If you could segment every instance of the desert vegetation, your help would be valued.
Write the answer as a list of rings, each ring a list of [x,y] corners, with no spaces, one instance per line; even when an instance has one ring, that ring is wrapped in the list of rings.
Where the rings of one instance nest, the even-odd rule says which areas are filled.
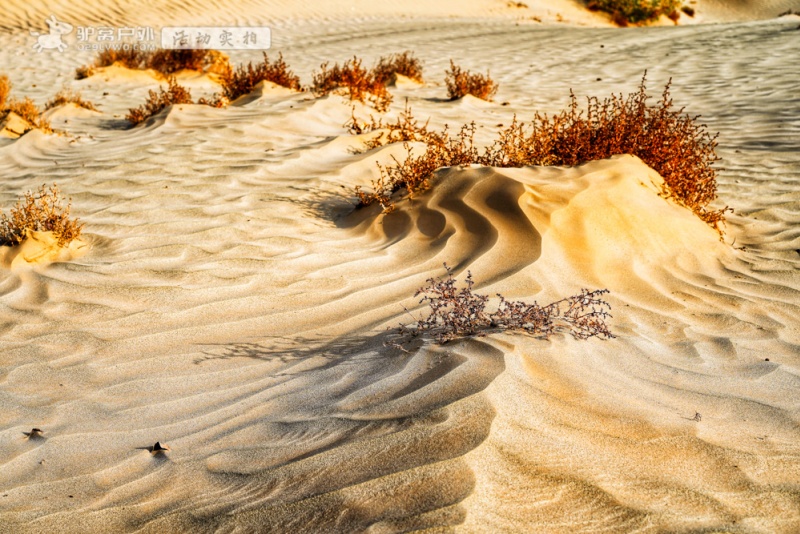
[[[500,331],[517,331],[545,339],[558,332],[567,332],[577,339],[587,339],[593,337],[609,339],[613,337],[605,321],[610,317],[610,305],[601,298],[608,290],[583,290],[578,294],[541,306],[535,301],[531,304],[520,301],[508,301],[501,294],[497,295],[499,301],[494,311],[488,311],[489,296],[473,292],[474,281],[470,272],[466,276],[465,285],[459,288],[450,268],[445,264],[446,274],[445,278],[431,278],[427,280],[427,285],[419,289],[414,296],[422,295],[420,302],[428,305],[428,315],[410,325],[401,325],[398,330],[401,340],[420,335],[429,335],[438,343],[442,344],[454,339]]]
[[[423,82],[421,61],[417,58],[409,50],[402,53],[391,54],[380,58],[372,70],[373,76],[376,80],[386,85],[396,82],[396,75],[401,75],[420,83]]]
[[[394,160],[393,165],[379,166],[380,176],[369,192],[355,188],[360,205],[380,203],[386,212],[394,209],[393,194],[404,189],[410,196],[428,189],[432,172],[437,168],[472,163],[500,167],[518,167],[528,165],[575,165],[620,154],[631,154],[640,158],[664,178],[663,194],[692,211],[722,234],[721,223],[728,208],[713,210],[707,206],[716,199],[716,171],[712,165],[719,159],[716,154],[717,136],[709,133],[699,117],[686,114],[683,108],[675,110],[670,95],[671,79],[656,105],[649,105],[644,76],[638,90],[626,96],[616,94],[602,100],[589,96],[586,109],[581,109],[573,92],[568,107],[560,113],[550,116],[537,113],[529,124],[516,121],[500,131],[494,143],[479,152],[474,143],[475,124],[465,125],[454,138],[447,131],[431,132],[426,126],[418,129],[409,109],[386,138],[390,142],[396,139],[424,141],[428,147],[424,154],[416,155],[409,151],[405,161]]]
[[[97,111],[97,109],[92,102],[83,99],[80,92],[70,90],[65,88],[61,90],[49,101],[45,105],[44,109],[47,110],[66,104],[71,103],[88,110]]]
[[[314,71],[311,89],[315,96],[322,96],[332,93],[349,95],[350,100],[362,102],[370,101],[378,111],[386,111],[392,100],[392,96],[388,91],[383,80],[379,79],[375,71],[371,71],[362,66],[362,60],[355,56],[340,65],[336,63],[332,67],[326,62],[320,65],[319,71]]]
[[[608,13],[616,24],[620,26],[627,26],[631,24],[639,24],[657,20],[662,14],[673,20],[677,20],[681,6],[681,0],[589,0],[586,5],[590,9]]]
[[[78,219],[70,218],[71,202],[67,201],[66,206],[57,185],[53,184],[49,189],[43,184],[37,192],[27,192],[10,211],[10,215],[0,212],[0,245],[7,246],[19,245],[26,237],[29,231],[50,231],[58,241],[59,246],[65,246],[80,236],[83,226]]]
[[[41,111],[30,98],[26,97],[22,100],[11,98],[10,95],[12,84],[6,75],[0,75],[0,121],[10,113],[14,113],[27,122],[30,126],[23,131],[18,133],[22,134],[36,127],[46,133],[51,133],[53,130],[48,120],[43,116]]]
[[[144,121],[150,117],[155,115],[167,107],[174,104],[193,104],[192,98],[189,90],[178,84],[174,76],[167,79],[168,85],[167,89],[160,87],[158,92],[150,90],[148,99],[145,104],[137,108],[130,109],[126,119],[135,125]]]
[[[485,76],[481,74],[472,73],[468,70],[464,70],[451,60],[450,63],[450,69],[446,71],[445,81],[449,97],[452,101],[461,98],[468,94],[484,100],[491,101],[499,86],[491,78],[488,72]]]
[[[130,69],[143,70],[152,69],[166,77],[182,70],[192,70],[210,72],[221,74],[230,69],[227,55],[216,50],[200,49],[160,49],[152,51],[147,51],[130,48],[126,49],[106,49],[101,51],[91,65],[81,66],[76,71],[76,79],[82,79],[93,75],[96,69],[118,64]]]
[[[222,86],[222,93],[214,98],[209,104],[219,108],[226,102],[230,102],[243,95],[249,94],[260,81],[268,81],[296,91],[302,91],[299,77],[291,71],[280,53],[275,61],[271,62],[265,52],[262,63],[241,65],[235,69],[230,67],[220,75],[220,82]],[[206,103],[204,100],[199,103]]]

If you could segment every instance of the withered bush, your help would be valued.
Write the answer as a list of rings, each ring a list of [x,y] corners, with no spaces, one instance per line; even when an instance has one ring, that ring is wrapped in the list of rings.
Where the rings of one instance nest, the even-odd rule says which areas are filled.
[[[592,10],[602,11],[609,14],[617,25],[624,26],[657,20],[662,14],[676,20],[679,15],[678,11],[681,6],[681,0],[588,0],[587,7]]]
[[[559,165],[572,166],[621,154],[631,154],[640,158],[664,178],[663,194],[692,211],[722,235],[721,225],[729,208],[713,210],[707,207],[717,196],[716,171],[712,165],[720,159],[716,156],[717,136],[709,133],[705,124],[698,122],[699,116],[686,115],[683,108],[675,110],[669,92],[671,81],[666,86],[661,98],[656,105],[648,106],[644,76],[638,90],[626,96],[614,95],[601,101],[595,97],[589,97],[586,111],[580,109],[575,95],[571,92],[571,103],[567,109],[553,116],[536,113],[530,125],[514,120],[511,125],[501,131],[495,142],[479,153],[473,144],[474,125],[463,127],[458,137],[451,139],[446,130],[440,133],[426,131],[424,136],[411,139],[425,142],[429,147],[421,157],[409,153],[405,160],[386,167],[379,166],[381,176],[373,185],[373,193],[355,188],[361,206],[378,202],[389,212],[395,207],[391,195],[405,188],[412,195],[430,187],[430,173],[439,167],[473,163],[499,167],[518,167],[528,165]],[[415,124],[412,117],[405,117],[405,124]]]
[[[609,339],[614,337],[605,322],[610,317],[610,305],[601,298],[608,290],[593,290],[582,289],[580,293],[543,306],[534,301],[531,305],[520,301],[508,301],[498,293],[499,304],[494,312],[487,311],[488,296],[472,292],[474,284],[471,273],[467,274],[464,287],[459,288],[450,268],[445,264],[446,278],[429,278],[427,284],[416,292],[415,296],[423,295],[419,303],[427,303],[429,310],[428,316],[417,320],[411,326],[401,325],[398,332],[404,337],[428,334],[441,344],[457,338],[501,331],[521,331],[534,336],[546,339],[556,332],[564,331],[579,339],[597,337]]]
[[[41,111],[29,97],[20,100],[9,97],[12,85],[8,77],[4,75],[0,75],[0,120],[5,118],[11,111],[23,119],[31,125],[19,134],[22,134],[36,127],[46,133],[53,133],[51,125],[47,119],[43,117]]]
[[[76,79],[83,79],[94,74],[96,68],[109,66],[118,63],[127,68],[137,70],[152,69],[167,77],[181,70],[193,70],[209,72],[222,73],[229,69],[228,56],[216,50],[200,49],[160,49],[152,51],[146,51],[131,48],[127,49],[105,49],[100,52],[91,65],[79,67],[76,71]]]
[[[221,80],[224,97],[231,101],[252,91],[258,83],[265,80],[290,89],[298,91],[302,90],[299,78],[288,67],[280,53],[274,62],[270,62],[268,56],[264,52],[263,57],[263,63],[242,65],[235,69],[230,69],[227,73],[223,74]]]
[[[351,118],[344,125],[353,136],[378,130],[386,130],[382,135],[376,136],[365,142],[364,150],[358,150],[354,153],[359,153],[392,143],[410,141],[419,141],[429,143],[438,142],[440,134],[428,130],[428,122],[421,126],[414,117],[410,106],[406,100],[404,111],[400,113],[395,123],[383,123],[382,119],[377,120],[370,115],[370,122],[360,121],[355,115],[355,108],[353,108]]]
[[[366,192],[357,186],[355,192],[359,199],[360,205],[364,206],[376,203],[381,205],[385,213],[395,210],[395,204],[391,196],[397,191],[404,190],[411,196],[428,190],[431,186],[430,179],[434,171],[438,168],[475,163],[479,156],[474,141],[476,126],[474,122],[468,125],[464,125],[455,137],[450,137],[447,127],[441,132],[425,132],[424,140],[427,146],[426,151],[418,156],[413,155],[407,142],[404,144],[409,154],[402,162],[393,157],[394,164],[387,166],[378,165],[381,177],[372,183],[372,192]]]
[[[362,102],[368,101],[372,103],[378,111],[386,111],[392,100],[392,96],[388,91],[385,84],[381,80],[377,79],[375,73],[369,71],[362,66],[362,60],[354,56],[340,67],[338,63],[332,67],[326,62],[321,65],[319,72],[314,72],[311,90],[316,96],[323,96],[330,93],[336,93],[340,91],[346,91],[350,99]]]
[[[67,201],[66,207],[56,184],[48,188],[43,184],[36,193],[28,191],[10,212],[10,216],[0,212],[0,245],[11,246],[20,244],[26,237],[28,231],[50,231],[58,241],[59,246],[64,246],[80,236],[83,226],[78,219],[70,219],[71,202]]]
[[[446,75],[445,82],[447,87],[448,95],[451,100],[455,100],[464,97],[468,94],[484,100],[491,101],[499,86],[490,78],[488,71],[486,76],[479,74],[474,74],[469,71],[464,71],[451,60],[450,63],[450,69],[446,71]]]
[[[81,96],[80,92],[70,90],[65,88],[61,90],[49,101],[45,105],[44,109],[48,110],[60,105],[71,103],[88,110],[97,111],[97,108],[90,101],[84,100]]]
[[[8,98],[11,89],[11,85],[10,81],[6,75],[0,75],[0,111],[6,109],[6,102]]]
[[[149,90],[149,97],[146,103],[138,108],[134,108],[130,109],[126,119],[132,123],[137,124],[158,113],[170,105],[177,104],[192,104],[193,102],[189,90],[178,84],[174,77],[168,77],[168,88],[165,90],[163,86],[159,88],[159,92]]]
[[[412,51],[404,51],[406,52],[381,57],[373,69],[373,75],[376,80],[385,85],[390,84],[395,82],[397,73],[420,83],[423,83],[421,61],[413,55]]]
[[[643,76],[638,91],[625,96],[614,95],[601,101],[595,97],[589,97],[586,111],[580,110],[576,96],[571,92],[571,105],[561,113],[551,116],[537,114],[529,127],[514,121],[510,127],[502,131],[497,141],[485,151],[479,163],[503,167],[516,167],[526,165],[577,165],[589,161],[605,159],[618,154],[631,154],[637,156],[660,174],[664,180],[663,194],[695,212],[698,216],[720,232],[719,223],[724,221],[724,210],[709,210],[706,206],[717,198],[716,170],[712,166],[719,159],[716,154],[717,136],[709,133],[706,125],[698,121],[699,116],[684,114],[684,108],[674,109],[670,92],[671,80],[666,86],[659,102],[653,106],[647,106],[648,97]]]

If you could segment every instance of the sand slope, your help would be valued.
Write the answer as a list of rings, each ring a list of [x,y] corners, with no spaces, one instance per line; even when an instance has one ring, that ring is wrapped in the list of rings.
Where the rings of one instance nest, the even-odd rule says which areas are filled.
[[[88,54],[34,54],[23,32],[0,34],[0,60],[19,93],[43,102],[65,81],[99,106],[101,113],[55,113],[62,136],[31,132],[18,139],[0,139],[0,200],[9,207],[21,192],[54,180],[71,198],[91,251],[69,261],[0,272],[0,525],[13,532],[403,532],[417,530],[472,532],[797,532],[800,528],[800,216],[800,106],[796,97],[796,20],[633,30],[521,26],[499,17],[488,21],[424,18],[398,23],[379,14],[346,27],[294,20],[275,34],[280,50],[305,81],[323,59],[342,60],[359,51],[368,59],[411,47],[425,62],[428,84],[395,86],[392,119],[408,97],[416,115],[436,127],[476,121],[482,143],[491,139],[499,124],[562,108],[572,87],[578,95],[633,91],[646,68],[653,95],[673,76],[673,96],[720,134],[720,205],[734,205],[725,244],[702,222],[657,194],[660,177],[635,157],[622,156],[573,168],[454,168],[437,171],[435,189],[382,218],[376,209],[352,211],[351,187],[370,184],[380,163],[405,153],[398,144],[356,154],[362,140],[345,132],[351,105],[338,96],[320,98],[268,88],[226,110],[182,104],[131,130],[122,117],[159,83],[151,78],[116,75],[72,82],[74,67],[91,59]],[[493,335],[439,346],[417,343],[407,353],[386,348],[387,327],[410,321],[402,306],[421,313],[413,294],[430,276],[442,275],[445,261],[460,275],[471,270],[480,292],[548,302],[584,288],[610,288],[615,339],[609,341]],[[443,100],[442,74],[451,56],[501,82],[496,103]],[[40,8],[11,9],[12,26]],[[194,96],[214,91],[209,80],[195,80]],[[157,440],[171,447],[157,456],[148,450]],[[167,17],[167,7],[140,15]],[[34,426],[45,430],[41,437],[25,436]]]

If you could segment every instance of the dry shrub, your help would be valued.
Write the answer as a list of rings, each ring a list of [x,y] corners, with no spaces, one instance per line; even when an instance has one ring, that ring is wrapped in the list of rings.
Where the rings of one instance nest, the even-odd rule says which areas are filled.
[[[499,331],[519,331],[545,339],[558,332],[566,331],[579,340],[597,337],[609,339],[614,337],[605,322],[610,316],[610,305],[601,298],[608,290],[593,290],[582,289],[580,293],[543,306],[534,301],[531,305],[520,301],[508,301],[498,293],[499,305],[494,312],[487,312],[488,296],[474,293],[472,274],[468,272],[464,287],[459,288],[450,268],[445,264],[446,278],[431,278],[427,280],[428,285],[419,289],[414,296],[424,295],[419,303],[428,303],[429,315],[409,326],[402,325],[399,329],[400,336],[407,337],[423,334],[431,335],[440,345],[457,338]]]
[[[690,209],[722,235],[721,224],[728,209],[710,210],[707,206],[717,198],[716,170],[712,166],[719,159],[716,154],[717,136],[709,134],[706,125],[698,121],[699,116],[686,115],[683,108],[675,110],[669,93],[671,79],[657,104],[648,107],[644,76],[638,90],[626,96],[614,95],[601,101],[595,97],[589,97],[586,111],[579,109],[577,99],[571,91],[571,105],[561,113],[551,116],[537,114],[528,126],[514,119],[511,125],[501,131],[495,142],[479,153],[473,144],[474,124],[464,126],[457,137],[451,139],[446,130],[440,133],[425,131],[424,135],[409,140],[424,141],[429,147],[421,157],[410,154],[402,163],[395,159],[392,166],[379,166],[381,176],[373,185],[373,193],[356,188],[356,194],[362,206],[380,202],[386,212],[394,209],[393,193],[405,189],[413,195],[430,187],[430,174],[439,167],[473,163],[498,167],[519,167],[527,165],[557,165],[572,166],[621,154],[635,154],[664,178],[663,195]],[[416,124],[409,112],[403,123]]]
[[[464,71],[451,60],[450,63],[450,70],[446,71],[446,75],[445,82],[447,87],[448,95],[451,100],[455,100],[463,97],[468,94],[484,100],[491,101],[499,86],[490,77],[488,71],[486,76],[479,74],[474,74],[469,71]]]
[[[407,142],[403,143],[409,154],[402,162],[393,157],[394,164],[387,166],[378,165],[380,176],[378,180],[372,182],[372,192],[364,192],[357,185],[355,192],[359,199],[360,205],[365,206],[375,203],[381,204],[384,213],[395,210],[395,205],[392,196],[396,191],[404,190],[411,196],[426,191],[431,187],[430,178],[435,170],[444,167],[472,164],[479,159],[478,151],[474,144],[476,126],[474,122],[463,126],[455,137],[450,136],[447,127],[441,132],[426,132],[423,140],[427,146],[426,151],[421,156],[414,156]]]
[[[298,91],[302,90],[299,78],[288,67],[280,53],[277,60],[271,63],[266,53],[263,53],[263,62],[256,65],[249,63],[245,66],[241,65],[235,70],[231,69],[226,73],[222,75],[223,96],[231,101],[243,95],[251,93],[258,83],[265,80],[290,89]]]
[[[78,219],[70,219],[71,201],[65,207],[59,190],[54,183],[49,189],[43,184],[37,193],[29,192],[25,193],[24,199],[18,201],[15,207],[10,210],[10,216],[0,212],[0,245],[11,246],[20,244],[26,237],[28,231],[50,231],[57,238],[59,246],[64,246],[80,236],[83,226]]]
[[[127,49],[106,49],[101,51],[91,65],[79,67],[76,71],[76,79],[82,79],[93,75],[96,68],[110,66],[117,63],[127,68],[137,70],[152,69],[167,77],[181,70],[192,70],[221,73],[230,68],[227,55],[216,50],[198,49],[160,49],[153,51],[138,50],[131,47]]]
[[[421,61],[417,58],[409,50],[402,53],[381,57],[373,69],[373,77],[379,82],[385,85],[390,84],[395,82],[397,73],[420,83],[423,83]]]
[[[592,10],[602,11],[611,15],[613,21],[620,26],[643,23],[656,20],[662,15],[668,16],[674,20],[678,15],[678,10],[681,6],[681,0],[588,0],[587,7]]]
[[[671,81],[666,85],[660,100],[655,106],[648,106],[644,76],[638,90],[626,96],[614,95],[601,101],[595,97],[589,97],[586,111],[580,110],[575,95],[571,93],[570,107],[553,117],[537,114],[529,127],[514,121],[510,127],[501,132],[495,144],[487,149],[479,163],[501,167],[529,165],[576,165],[590,161],[604,159],[619,154],[631,154],[640,158],[664,178],[664,189],[662,193],[695,212],[699,217],[721,232],[720,224],[727,209],[711,211],[707,207],[717,196],[716,170],[712,166],[719,159],[716,154],[717,136],[709,134],[706,125],[698,121],[699,116],[690,116],[681,109],[674,109],[669,92]]]
[[[11,99],[7,101],[7,105],[6,112],[12,112],[18,115],[26,121],[31,124],[33,128],[37,128],[46,133],[53,133],[51,125],[47,119],[43,117],[41,111],[29,97],[26,97],[22,100]],[[31,128],[24,130],[27,132]]]
[[[71,103],[88,110],[97,111],[97,108],[90,102],[82,99],[80,92],[70,90],[65,88],[60,91],[49,101],[45,105],[44,109],[48,110],[60,105]]]
[[[11,88],[11,83],[6,75],[0,75],[0,112],[6,108],[6,104]]]
[[[150,117],[155,115],[167,107],[174,104],[192,104],[193,102],[189,90],[178,84],[174,77],[168,77],[168,89],[160,87],[158,92],[151,90],[149,92],[149,97],[146,103],[138,108],[134,108],[130,109],[126,119],[135,124],[142,122]]]
[[[358,150],[353,153],[361,153],[378,147],[397,142],[418,141],[431,144],[437,142],[439,134],[428,130],[428,122],[420,126],[418,122],[413,116],[411,108],[406,98],[404,111],[400,113],[396,122],[384,124],[382,119],[375,120],[374,116],[370,116],[370,122],[360,121],[355,116],[355,107],[352,111],[351,119],[344,125],[353,136],[378,130],[387,130],[386,132],[365,142],[364,150]]]
[[[388,91],[385,84],[381,80],[377,79],[375,74],[362,67],[362,61],[356,57],[347,61],[341,66],[337,63],[332,67],[326,62],[321,65],[319,72],[314,72],[311,90],[317,96],[323,96],[330,93],[336,93],[341,90],[346,90],[351,100],[356,100],[362,102],[369,100],[378,111],[385,111],[388,107],[392,100],[392,96]]]

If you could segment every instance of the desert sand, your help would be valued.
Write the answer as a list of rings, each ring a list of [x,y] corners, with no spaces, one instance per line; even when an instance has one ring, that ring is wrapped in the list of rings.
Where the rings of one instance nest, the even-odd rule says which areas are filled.
[[[14,83],[14,93],[44,104],[63,84],[82,93],[100,112],[66,106],[47,113],[59,136],[32,131],[17,139],[0,137],[0,206],[7,210],[23,192],[54,181],[72,200],[72,212],[86,224],[79,250],[38,263],[8,257],[0,268],[0,531],[5,532],[554,532],[800,533],[800,100],[798,92],[800,17],[776,17],[798,2],[697,0],[695,18],[624,30],[570,1],[528,1],[525,9],[487,0],[428,2],[241,2],[55,2],[14,0],[0,17],[0,69]],[[30,30],[43,31],[49,14],[76,25],[270,25],[274,46],[306,84],[319,64],[359,55],[368,64],[385,54],[411,49],[424,61],[425,84],[399,83],[387,119],[397,118],[407,100],[417,117],[438,128],[476,121],[479,141],[489,142],[501,124],[563,109],[571,88],[579,98],[633,92],[646,69],[649,93],[656,99],[671,77],[674,101],[719,134],[719,198],[714,207],[731,206],[724,240],[689,211],[658,195],[659,175],[635,156],[621,155],[576,167],[448,168],[436,172],[435,187],[383,216],[377,206],[354,211],[353,188],[379,176],[376,165],[406,154],[399,143],[356,154],[365,138],[347,133],[352,104],[341,96],[317,97],[267,85],[226,109],[180,104],[132,129],[123,116],[160,84],[152,75],[113,69],[75,81],[75,67],[92,62],[93,51],[33,51]],[[461,278],[470,270],[481,293],[548,302],[589,287],[610,289],[612,340],[577,340],[562,333],[545,340],[506,332],[439,345],[427,340],[406,352],[384,346],[393,327],[425,312],[414,292],[432,276],[442,276],[445,261]],[[451,58],[500,82],[495,101],[447,100],[442,78]],[[184,72],[179,78],[198,98],[218,89],[209,77]],[[231,52],[235,64],[260,59],[260,52]],[[357,103],[359,117],[379,114]],[[156,441],[170,450],[153,453]]]

